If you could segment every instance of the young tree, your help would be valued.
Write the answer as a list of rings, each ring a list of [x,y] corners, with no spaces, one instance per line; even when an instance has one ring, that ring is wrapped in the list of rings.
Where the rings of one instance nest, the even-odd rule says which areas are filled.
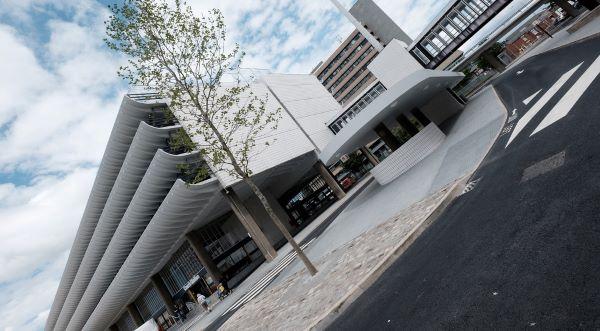
[[[268,214],[304,263],[310,274],[314,275],[317,271],[282,223],[262,191],[254,182],[249,164],[252,157],[269,145],[270,141],[264,139],[265,134],[276,128],[280,117],[280,109],[268,109],[266,96],[258,96],[251,91],[249,83],[239,76],[230,84],[224,80],[232,73],[238,72],[244,55],[238,44],[228,47],[224,19],[220,11],[214,8],[207,15],[197,16],[185,2],[178,0],[125,0],[123,4],[109,6],[112,14],[105,23],[108,37],[104,40],[110,48],[128,56],[128,63],[119,69],[118,74],[131,84],[147,86],[169,100],[169,107],[189,134],[196,148],[215,171],[223,171],[244,181],[258,198]]]

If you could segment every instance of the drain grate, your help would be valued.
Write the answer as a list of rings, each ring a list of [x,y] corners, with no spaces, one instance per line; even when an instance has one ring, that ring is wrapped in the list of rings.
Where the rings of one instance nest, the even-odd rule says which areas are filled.
[[[564,164],[565,156],[566,152],[564,150],[530,166],[524,170],[522,175],[521,182],[522,183],[558,168]]]
[[[514,123],[512,123],[508,125],[504,128],[503,129],[500,134],[500,138],[501,137],[511,132],[514,126]]]
[[[469,184],[468,182],[460,195],[462,195],[468,193],[473,190],[480,181],[481,181],[482,177],[481,177],[477,179],[469,182]]]

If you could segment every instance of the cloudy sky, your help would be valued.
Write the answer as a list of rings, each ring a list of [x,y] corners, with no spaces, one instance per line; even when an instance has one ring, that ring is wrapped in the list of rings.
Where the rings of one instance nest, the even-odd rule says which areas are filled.
[[[90,0],[0,0],[0,159],[0,299],[0,329],[15,330],[37,330],[43,327],[96,172],[126,86],[116,76],[116,70],[123,59],[105,48],[102,41],[104,30],[103,21],[107,16],[106,3]],[[198,12],[215,7],[222,9],[228,23],[231,38],[241,43],[248,55],[244,67],[263,68],[278,72],[307,73],[321,60],[327,56],[353,28],[327,0],[189,0]],[[375,0],[412,38],[416,36],[448,0]],[[344,0],[348,9],[354,0]]]

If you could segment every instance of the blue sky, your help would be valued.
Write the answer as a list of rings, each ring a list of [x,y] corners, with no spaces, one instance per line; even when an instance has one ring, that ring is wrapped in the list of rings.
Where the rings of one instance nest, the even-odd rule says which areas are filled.
[[[116,69],[124,59],[106,49],[102,41],[104,33],[103,22],[107,16],[106,3],[90,0],[0,0],[0,117],[0,204],[0,299],[0,330],[39,330],[43,327],[111,129],[123,94],[128,87],[116,77]],[[321,60],[325,59],[354,28],[325,0],[204,0],[189,2],[198,13],[218,6],[223,11],[228,25],[230,38],[240,43],[248,55],[243,66],[287,73],[307,73]],[[449,0],[375,0],[410,36],[414,37]],[[345,7],[350,7],[352,0],[344,0]]]

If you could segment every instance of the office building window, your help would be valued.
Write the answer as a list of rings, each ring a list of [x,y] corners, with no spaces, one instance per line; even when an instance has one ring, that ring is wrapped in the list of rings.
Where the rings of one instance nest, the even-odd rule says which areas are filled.
[[[447,45],[452,41],[452,37],[442,29],[440,28],[438,28],[435,32],[435,33],[440,40],[446,45]]]
[[[125,312],[119,319],[116,323],[117,326],[119,331],[132,331],[136,329],[137,329],[134,322],[132,317],[131,316],[128,312]]]
[[[181,290],[184,285],[196,275],[201,272],[204,268],[198,259],[189,243],[186,240],[177,251],[173,255],[160,272],[160,274],[171,294],[174,295]]]
[[[459,35],[460,33],[456,26],[446,19],[445,18],[442,22],[442,28],[453,37],[455,37]]]
[[[156,314],[165,306],[156,289],[152,284],[149,284],[142,292],[138,298],[135,302],[135,304],[144,320],[148,320],[152,318]]]
[[[430,61],[428,57],[418,48],[414,48],[413,51],[414,54],[421,60],[423,64],[428,64]]]
[[[340,59],[348,50],[350,48],[355,44],[362,35],[358,32],[353,38],[336,56],[321,73],[318,77],[319,81],[323,82],[324,80],[325,75],[333,68]]]
[[[457,26],[460,31],[463,31],[468,26],[468,22],[461,16],[458,13],[454,12],[450,15],[449,16],[450,20]]]
[[[362,96],[351,106],[342,114],[331,124],[330,123],[329,127],[335,135],[349,122],[347,121],[353,118],[357,115],[364,109],[382,93],[386,90],[382,83],[378,83]],[[365,77],[368,78],[369,76]]]

